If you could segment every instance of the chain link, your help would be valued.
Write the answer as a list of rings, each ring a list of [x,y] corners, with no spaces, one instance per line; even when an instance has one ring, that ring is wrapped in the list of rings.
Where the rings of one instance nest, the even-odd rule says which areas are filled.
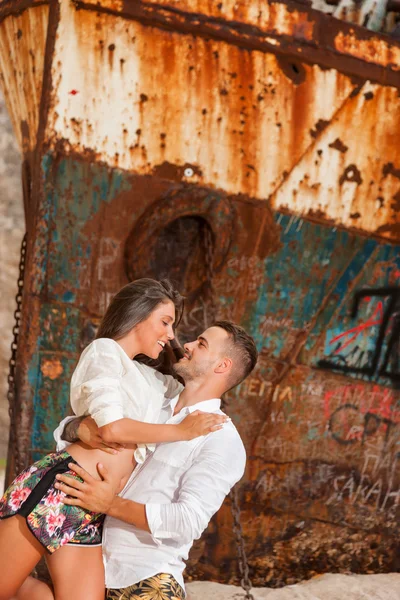
[[[235,535],[239,568],[241,580],[240,579],[241,586],[245,592],[244,598],[247,600],[255,600],[250,590],[252,589],[252,584],[249,575],[249,566],[246,553],[245,544],[241,522],[241,513],[238,500],[238,489],[236,485],[230,493],[231,507],[231,511],[233,519],[233,531]]]
[[[245,544],[241,522],[241,513],[238,500],[238,490],[236,485],[232,490],[229,496],[231,503],[231,509],[233,520],[233,531],[235,538],[240,576],[240,582],[241,586],[245,592],[244,598],[247,600],[255,600],[250,591],[253,587],[249,575],[249,568],[245,546]],[[214,275],[214,247],[213,234],[209,226],[205,224],[203,237],[204,242],[206,273],[208,288],[209,319],[211,322],[216,319],[217,309],[215,301],[215,292],[213,283]]]
[[[14,315],[13,340],[11,344],[11,357],[9,362],[8,389],[7,395],[9,406],[10,428],[10,446],[13,450],[14,466],[16,472],[20,472],[21,468],[20,461],[16,443],[16,382],[15,378],[16,366],[16,359],[20,329],[21,316],[22,298],[23,292],[27,239],[27,235],[25,232],[21,245],[19,268],[18,286],[18,290],[15,298],[16,302],[16,307]]]

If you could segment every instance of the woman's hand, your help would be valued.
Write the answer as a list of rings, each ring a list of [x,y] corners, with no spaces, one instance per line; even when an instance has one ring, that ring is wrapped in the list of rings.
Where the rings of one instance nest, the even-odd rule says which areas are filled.
[[[125,448],[124,445],[114,442],[105,443],[102,438],[99,432],[99,429],[94,420],[90,417],[86,417],[79,425],[77,432],[77,435],[81,441],[92,448],[100,449],[109,454],[117,454]]]
[[[205,413],[197,410],[186,417],[181,423],[177,425],[178,430],[182,433],[182,440],[190,440],[200,436],[203,436],[214,431],[221,429],[226,422],[230,420],[228,416],[212,413]]]

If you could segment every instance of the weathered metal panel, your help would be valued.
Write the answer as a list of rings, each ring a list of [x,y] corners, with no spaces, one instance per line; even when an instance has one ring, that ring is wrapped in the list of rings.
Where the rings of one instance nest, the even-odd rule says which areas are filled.
[[[249,401],[259,409],[259,428],[254,424],[249,442],[250,454],[247,482],[244,487],[244,518],[251,563],[258,585],[267,580],[275,585],[294,581],[293,572],[301,573],[301,578],[308,578],[323,570],[347,569],[356,572],[398,570],[398,546],[396,540],[399,517],[400,486],[398,461],[400,394],[373,384],[356,384],[341,376],[294,365],[277,386],[269,386],[270,376],[264,377],[262,362],[257,373],[234,398],[242,405],[240,412],[247,415]],[[263,383],[270,388],[269,399],[258,397],[258,391]],[[215,568],[207,566],[208,572],[216,576]],[[270,358],[267,369],[271,372]],[[228,524],[223,529],[226,536]],[[283,366],[276,364],[277,371]]]
[[[356,377],[378,381],[382,384],[398,386],[400,379],[400,367],[398,353],[399,334],[396,323],[398,311],[397,300],[400,272],[400,246],[378,245],[374,247],[370,240],[371,255],[365,255],[365,261],[357,274],[353,259],[347,270],[338,278],[331,295],[327,299],[310,332],[302,358],[311,365],[329,367]],[[359,298],[355,307],[357,294]]]
[[[290,79],[290,64],[280,63],[275,55],[244,51],[230,45],[146,27],[136,22],[124,21],[112,15],[78,12],[63,2],[61,21],[53,68],[54,89],[52,94],[53,110],[47,126],[47,137],[52,140],[67,139],[74,151],[82,152],[91,148],[99,160],[105,160],[108,164],[142,173],[157,173],[165,162],[182,168],[185,164],[197,166],[191,176],[186,176],[183,168],[180,177],[183,181],[211,185],[231,193],[243,193],[265,199],[278,184],[283,171],[291,170],[313,140],[310,134],[317,122],[331,119],[356,85],[335,71],[326,72],[317,67],[299,66],[301,80],[305,80],[302,86]],[[112,121],[104,118],[111,105],[114,113]],[[82,54],[86,57],[86,70],[79,67]],[[63,67],[67,62],[72,66],[67,71]]]
[[[32,426],[31,449],[32,460],[35,460],[54,446],[53,425],[62,415],[70,413],[69,398],[69,385],[71,376],[76,364],[76,357],[81,348],[79,335],[82,328],[79,311],[65,304],[53,303],[42,303],[39,316],[40,334],[37,340],[38,352],[33,356],[29,371],[29,382],[34,392],[32,409],[33,415]]]
[[[280,229],[281,246],[278,251],[265,259],[264,274],[257,287],[258,295],[256,302],[250,305],[247,317],[248,325],[260,346],[271,356],[285,360],[290,356],[300,336],[310,336],[316,318],[325,309],[322,329],[326,326],[326,306],[335,290],[336,282],[347,275],[356,278],[377,243],[344,230],[337,230],[315,223],[308,222],[300,218],[277,213],[276,222]],[[346,252],[341,251],[345,246]]]
[[[114,197],[121,195],[124,199],[124,194],[131,190],[131,183],[117,170],[112,172],[106,168],[100,169],[94,164],[87,162],[72,160],[48,154],[43,162],[43,170],[46,181],[45,191],[48,211],[47,218],[46,246],[48,262],[36,289],[37,294],[45,290],[53,300],[67,304],[78,304],[94,314],[102,315],[116,289],[128,282],[123,275],[123,246],[121,242],[128,234],[135,218],[135,211],[120,207]],[[136,201],[136,194],[132,194],[132,202]]]
[[[48,21],[49,7],[45,5],[23,12],[20,16],[10,16],[0,22],[0,79],[6,102],[20,148],[26,153],[34,148],[36,143],[39,119],[39,109],[41,97],[44,60]]]
[[[225,43],[189,37],[144,26],[134,21],[125,21],[113,15],[78,11],[64,1],[53,67],[53,80],[57,81],[52,94],[53,110],[48,123],[47,135],[55,145],[59,139],[67,139],[74,151],[83,152],[92,149],[97,159],[139,173],[156,173],[166,163],[181,167],[180,178],[185,181],[209,185],[233,193],[243,193],[263,200],[272,194],[273,206],[304,215],[308,214],[387,237],[399,238],[397,205],[392,199],[398,191],[396,166],[400,161],[395,135],[400,117],[398,89],[367,85],[361,87],[337,72],[290,61],[271,54],[245,51]],[[392,148],[392,170],[387,171],[386,155],[375,151],[375,145]],[[102,118],[110,105],[115,111],[113,121]],[[82,54],[86,57],[87,69],[78,68]],[[362,210],[367,195],[374,209]],[[196,166],[186,177],[185,165]],[[378,115],[389,113],[390,117],[379,120]],[[364,133],[355,137],[353,127]],[[68,63],[72,66],[66,72],[62,65]]]
[[[400,100],[396,89],[371,85],[367,82],[345,101],[330,122],[320,123],[320,130],[302,157],[271,199],[273,206],[312,216],[330,219],[336,224],[340,223],[349,228],[357,228],[399,240],[400,231],[397,217],[399,212],[400,171],[394,166],[400,164],[400,153],[395,134],[400,116]]]
[[[290,0],[266,2],[262,0],[253,0],[249,3],[245,0],[227,0],[217,3],[198,0],[152,0],[134,3],[115,0],[104,0],[101,4],[103,10],[121,13],[132,18],[172,29],[218,37],[240,45],[253,44],[253,49],[262,45],[268,51],[280,51],[301,57],[306,60],[348,72],[353,70],[365,69],[366,65],[357,64],[357,59],[370,62],[370,75],[375,74],[379,77],[378,70],[373,69],[373,65],[379,65],[396,71],[399,69],[400,45],[396,39],[375,34],[362,27],[334,19],[301,3],[297,3]],[[87,8],[98,8],[99,4],[77,0],[77,5]]]
[[[400,273],[400,247],[359,236],[351,232],[308,222],[298,217],[277,213],[276,222],[281,227],[281,246],[279,250],[265,259],[262,275],[257,284],[258,295],[256,301],[250,304],[246,315],[247,325],[257,341],[271,357],[286,360],[290,357],[299,340],[305,336],[306,341],[299,358],[302,362],[318,367],[321,360],[332,359],[339,366],[364,366],[372,360],[371,354],[377,343],[385,312],[398,285]],[[387,333],[381,342],[380,361],[384,359],[391,337],[390,331],[396,313],[394,307],[390,313],[390,320]],[[357,291],[364,289],[370,290],[361,302],[357,315],[351,315],[354,298]],[[232,261],[232,266],[236,265],[240,268],[248,268],[243,261]],[[386,295],[376,295],[376,290],[387,289]],[[377,373],[370,373],[365,376],[379,378]],[[361,373],[348,373],[356,377],[363,377]],[[233,269],[232,277],[238,273]]]

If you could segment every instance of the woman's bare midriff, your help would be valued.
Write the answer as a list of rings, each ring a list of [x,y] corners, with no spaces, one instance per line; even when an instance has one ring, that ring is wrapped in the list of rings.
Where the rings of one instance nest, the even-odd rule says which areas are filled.
[[[97,464],[101,462],[107,470],[116,490],[118,494],[124,487],[136,464],[134,456],[135,447],[123,450],[114,455],[99,449],[93,449],[81,442],[78,442],[70,445],[67,449],[68,452],[77,462],[83,468],[96,479],[101,479],[97,470]]]

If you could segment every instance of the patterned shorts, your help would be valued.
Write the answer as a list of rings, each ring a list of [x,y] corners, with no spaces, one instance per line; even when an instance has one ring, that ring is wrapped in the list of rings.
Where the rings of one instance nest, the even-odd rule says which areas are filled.
[[[144,600],[185,600],[185,593],[183,589],[171,574],[160,573],[156,575],[146,579],[126,588],[116,589],[107,589],[106,600],[133,600],[137,599]]]
[[[93,513],[77,506],[66,505],[62,501],[66,494],[54,487],[56,473],[63,473],[82,481],[75,473],[68,468],[68,463],[77,463],[66,451],[48,454],[22,472],[11,484],[5,492],[0,501],[0,519],[4,519],[18,514],[24,517],[31,532],[50,554],[66,544],[75,544],[85,546],[95,546],[101,544],[102,534],[102,528],[105,516],[99,513]]]

